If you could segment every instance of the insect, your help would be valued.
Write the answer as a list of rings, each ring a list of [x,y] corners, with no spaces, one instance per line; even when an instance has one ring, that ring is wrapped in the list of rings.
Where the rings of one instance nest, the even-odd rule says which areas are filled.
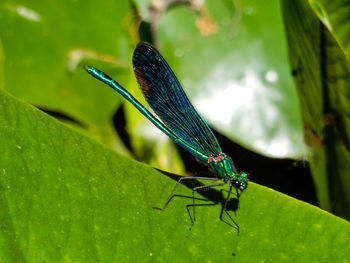
[[[185,180],[198,179],[216,181],[216,184],[198,186],[192,189],[193,209],[193,214],[192,227],[195,220],[195,203],[194,192],[202,189],[230,184],[228,195],[224,207],[224,211],[227,211],[227,205],[232,189],[236,189],[237,196],[239,196],[238,190],[242,191],[246,189],[248,184],[248,175],[244,172],[238,173],[230,157],[223,153],[219,144],[213,133],[208,125],[197,112],[189,100],[175,75],[168,64],[158,51],[150,44],[141,42],[137,46],[132,57],[133,68],[137,81],[144,96],[147,102],[159,118],[158,118],[149,111],[118,83],[106,74],[99,70],[91,66],[85,66],[86,71],[94,77],[108,85],[119,93],[130,102],[147,118],[158,128],[179,145],[189,152],[198,160],[208,166],[211,171],[215,174],[215,178],[211,177],[185,176],[180,178],[175,186],[166,202],[161,210],[164,210],[170,201],[176,189],[181,182]],[[224,181],[219,183],[220,180]]]

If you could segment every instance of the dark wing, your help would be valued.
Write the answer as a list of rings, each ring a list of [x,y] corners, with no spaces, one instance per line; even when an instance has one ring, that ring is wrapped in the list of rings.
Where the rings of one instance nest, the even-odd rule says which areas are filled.
[[[207,155],[220,153],[221,149],[215,137],[207,124],[196,111],[187,97],[175,75],[165,60],[157,50],[152,45],[145,43],[140,43],[136,48],[133,55],[133,65],[136,78],[147,102],[157,115],[171,131],[188,144],[197,150]]]

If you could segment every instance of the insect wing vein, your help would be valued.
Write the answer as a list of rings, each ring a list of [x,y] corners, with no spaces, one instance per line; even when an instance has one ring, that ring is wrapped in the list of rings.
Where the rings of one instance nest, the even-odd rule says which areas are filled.
[[[221,149],[216,139],[208,125],[201,117],[194,108],[185,93],[175,75],[165,60],[153,46],[145,43],[140,43],[135,50],[133,57],[133,63],[135,75],[145,98],[147,102],[153,110],[164,123],[167,126],[181,139],[199,151],[207,155],[220,153]]]

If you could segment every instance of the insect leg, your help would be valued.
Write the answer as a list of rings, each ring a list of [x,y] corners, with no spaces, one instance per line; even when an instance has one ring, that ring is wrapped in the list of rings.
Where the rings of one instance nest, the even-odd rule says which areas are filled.
[[[221,179],[217,178],[204,177],[190,176],[183,176],[185,177],[181,177],[176,184],[168,198],[164,205],[160,210],[164,211],[168,204],[172,198],[176,189],[180,183],[184,180],[199,179],[208,180],[217,181]]]
[[[195,200],[194,195],[195,191],[201,190],[202,189],[214,187],[226,185],[229,180],[226,180],[222,183],[218,184],[206,185],[200,186],[193,188],[192,192],[193,202],[193,219],[191,228],[193,227],[195,220]],[[199,178],[201,179],[208,180],[212,180],[212,178],[207,178],[203,177],[205,178]],[[217,179],[213,181],[221,180],[217,178],[215,178]]]
[[[237,234],[239,235],[239,227],[237,223],[236,223],[228,212],[227,210],[227,206],[233,186],[231,184],[229,190],[228,195],[223,208],[220,214],[220,220],[224,222],[237,230]],[[231,220],[234,225],[232,225],[224,220],[223,217],[223,210]],[[237,189],[236,188],[237,198],[239,198],[239,194]]]

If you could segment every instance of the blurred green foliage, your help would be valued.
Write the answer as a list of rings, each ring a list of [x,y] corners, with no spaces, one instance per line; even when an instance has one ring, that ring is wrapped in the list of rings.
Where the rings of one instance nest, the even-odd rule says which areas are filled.
[[[305,140],[311,149],[310,163],[321,207],[345,218],[350,218],[350,102],[350,64],[341,44],[347,42],[347,36],[338,42],[332,33],[319,19],[307,2],[300,0],[292,2],[283,1],[283,10],[289,43],[294,45],[289,45],[291,65],[294,73],[297,88],[299,93],[303,115]],[[327,24],[333,28],[333,24],[330,20]],[[328,10],[323,10],[324,15]],[[316,0],[312,3],[316,6]],[[347,26],[350,27],[350,20]]]
[[[12,93],[39,107],[64,113],[85,124],[88,129],[88,135],[127,155],[126,151],[111,128],[111,117],[122,98],[88,78],[81,68],[86,63],[93,64],[113,76],[138,98],[142,97],[139,92],[131,69],[132,52],[139,39],[138,27],[143,20],[151,24],[152,38],[179,78],[191,100],[208,122],[225,135],[253,150],[267,155],[281,157],[303,157],[307,153],[302,140],[302,127],[297,98],[288,66],[286,44],[278,2],[236,1],[227,0],[218,2],[209,0],[202,5],[195,4],[166,6],[166,1],[154,2],[152,6],[150,1],[135,1],[135,7],[129,1],[105,2],[92,9],[93,3],[73,3],[69,1],[59,1],[56,8],[52,8],[52,3],[33,2],[28,5],[6,1],[2,3],[2,39],[6,56],[5,65],[6,89]],[[131,141],[139,158],[164,169],[171,170],[161,164],[168,154],[167,138],[159,141],[160,136],[130,105],[126,105],[127,129],[132,137]],[[150,152],[147,141],[157,145],[156,153]],[[153,154],[160,155],[154,163],[149,157]],[[45,85],[45,93],[40,87]],[[23,33],[16,34],[17,29]]]

